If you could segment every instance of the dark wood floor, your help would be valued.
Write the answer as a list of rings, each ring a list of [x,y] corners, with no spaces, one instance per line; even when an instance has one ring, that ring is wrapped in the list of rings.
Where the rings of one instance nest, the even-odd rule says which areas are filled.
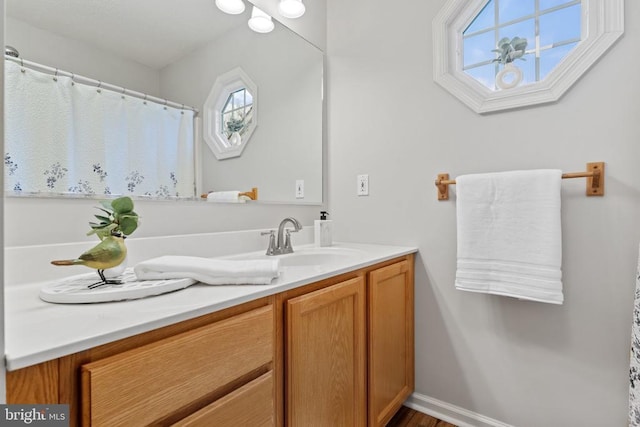
[[[456,426],[447,422],[440,420],[403,406],[387,425],[387,427],[456,427]]]

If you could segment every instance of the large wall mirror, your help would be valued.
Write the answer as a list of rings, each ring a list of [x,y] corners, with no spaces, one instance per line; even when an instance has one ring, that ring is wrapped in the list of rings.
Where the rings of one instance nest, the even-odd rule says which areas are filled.
[[[90,78],[114,87],[127,88],[122,93],[112,90],[115,99],[134,91],[169,102],[176,112],[175,127],[179,131],[183,125],[180,105],[191,106],[199,111],[193,128],[195,162],[189,163],[168,152],[165,158],[177,158],[175,167],[157,172],[169,162],[156,157],[156,147],[143,147],[134,154],[121,152],[121,159],[110,166],[111,175],[121,175],[127,179],[125,189],[143,185],[142,178],[156,173],[169,179],[167,184],[144,194],[153,199],[178,193],[183,198],[192,199],[211,191],[246,191],[258,187],[258,201],[304,204],[322,204],[323,82],[323,52],[274,18],[275,29],[264,35],[253,31],[246,25],[251,15],[251,3],[240,15],[229,15],[220,11],[213,0],[6,0],[6,44],[16,48],[21,59]],[[207,99],[218,77],[240,68],[252,82],[259,97],[259,121],[251,132],[251,139],[236,157],[216,156],[205,140],[203,125]],[[69,150],[85,155],[81,137],[77,148],[52,147],[45,138],[38,138],[38,152]],[[134,174],[118,166],[129,163],[134,158],[143,160],[145,173]],[[86,162],[97,177],[107,176],[106,160],[99,164],[89,158]],[[60,165],[43,165],[50,184],[55,173],[72,173]],[[5,152],[5,170],[15,170],[19,165]],[[60,76],[59,82],[55,72],[48,76],[59,83],[66,77],[72,85],[73,78]],[[108,185],[95,191],[96,197],[109,193]],[[190,169],[185,172],[178,181],[173,169]],[[55,133],[78,133],[55,127]],[[154,108],[167,109],[167,105],[155,102]],[[20,68],[20,62],[4,61],[9,65]],[[64,196],[64,192],[54,191],[55,196]],[[299,190],[302,181],[304,190],[302,197]],[[111,151],[120,152],[121,148],[114,146]],[[43,157],[36,153],[31,159]]]

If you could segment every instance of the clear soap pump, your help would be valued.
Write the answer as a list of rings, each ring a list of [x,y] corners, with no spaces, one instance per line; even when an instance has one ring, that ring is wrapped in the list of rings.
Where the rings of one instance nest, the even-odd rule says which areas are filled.
[[[320,247],[332,246],[332,220],[326,220],[328,213],[329,212],[323,211],[319,212],[321,213],[320,219],[314,221],[314,240],[315,246]]]

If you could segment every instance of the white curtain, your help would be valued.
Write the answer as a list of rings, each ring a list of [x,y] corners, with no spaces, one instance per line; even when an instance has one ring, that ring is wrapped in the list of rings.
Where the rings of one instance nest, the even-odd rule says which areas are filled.
[[[636,280],[632,326],[630,358],[630,368],[629,373],[630,377],[629,392],[629,427],[640,427],[640,251],[639,249],[638,266],[636,272]]]
[[[5,61],[5,191],[17,193],[56,193],[128,195],[168,198],[195,197],[193,112],[161,105],[111,91],[72,82],[71,78],[51,75],[23,67],[11,61]]]

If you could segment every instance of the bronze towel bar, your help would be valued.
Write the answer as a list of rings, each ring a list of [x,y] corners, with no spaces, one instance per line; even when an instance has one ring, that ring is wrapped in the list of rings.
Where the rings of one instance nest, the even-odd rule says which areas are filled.
[[[582,172],[573,172],[561,174],[563,179],[580,178],[587,177],[586,190],[586,196],[603,196],[605,187],[604,184],[604,174],[605,162],[591,162],[587,164],[586,171]],[[449,179],[449,173],[442,173],[444,174],[439,174],[435,182],[438,192],[438,200],[449,200],[449,185],[457,184],[455,180]]]

